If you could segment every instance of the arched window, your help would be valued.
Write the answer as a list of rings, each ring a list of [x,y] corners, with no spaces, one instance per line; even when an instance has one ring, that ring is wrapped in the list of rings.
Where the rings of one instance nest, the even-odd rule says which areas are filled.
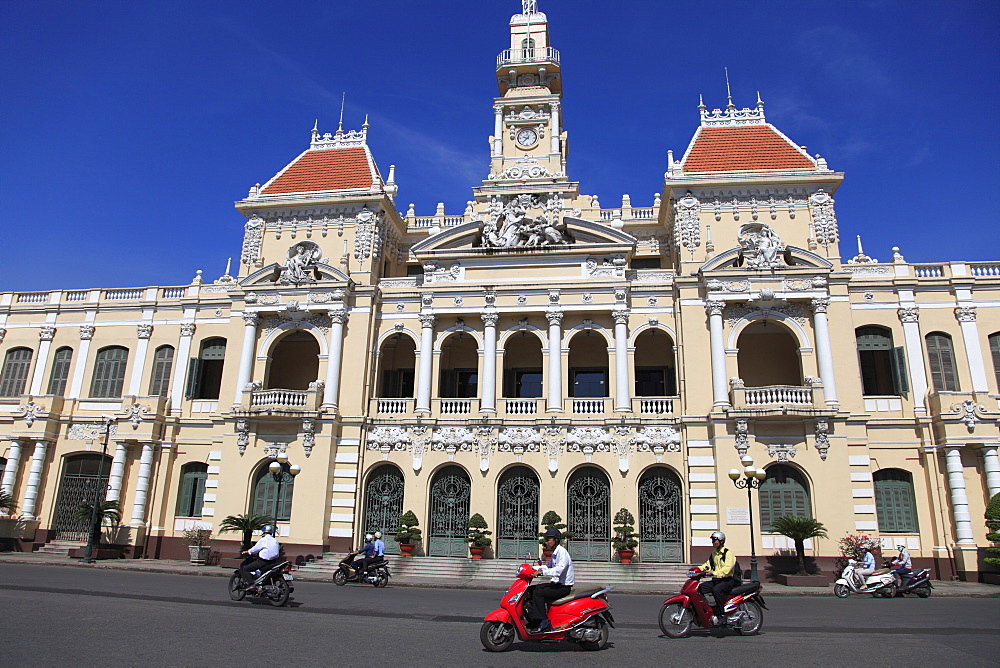
[[[415,362],[415,344],[411,338],[402,334],[395,334],[387,339],[380,348],[379,361],[381,372],[381,387],[379,396],[383,398],[412,398],[414,394]]]
[[[442,344],[440,358],[440,388],[439,397],[444,398],[473,398],[477,396],[478,388],[478,358],[477,347],[475,339],[461,331],[448,337],[446,341]]]
[[[202,400],[215,400],[219,398],[227,342],[225,338],[211,338],[202,342],[200,356],[190,360],[186,396],[191,399]]]
[[[931,332],[925,338],[933,388],[938,391],[947,391],[956,392],[960,390],[951,337],[943,332]]]
[[[281,464],[281,471],[277,474],[272,474],[268,468],[270,462],[266,462],[260,469],[255,478],[253,488],[252,513],[256,515],[268,515],[279,521],[286,521],[290,520],[293,491],[294,478],[289,471],[288,463]]]
[[[196,462],[185,464],[182,469],[176,516],[187,517],[201,517],[208,469],[207,464]]]
[[[71,347],[61,347],[55,351],[47,394],[63,397],[69,375],[71,362],[73,351]]]
[[[174,348],[168,345],[164,345],[157,348],[155,352],[149,390],[149,396],[166,396],[169,392],[169,386],[174,356]]]
[[[917,523],[912,475],[907,471],[899,469],[883,469],[873,473],[877,518],[880,533],[917,533]]]
[[[787,465],[777,464],[767,468],[767,476],[759,490],[761,525],[763,531],[770,531],[774,520],[784,516],[812,517],[808,484],[805,478],[797,469]]]
[[[991,334],[988,338],[992,357],[994,373],[998,388],[1000,392],[1000,332]]]
[[[0,396],[7,397],[17,397],[23,393],[27,378],[32,356],[32,349],[20,347],[9,350],[5,357],[3,368],[0,372]]]
[[[609,364],[607,342],[603,336],[588,329],[574,335],[570,342],[568,360],[569,397],[578,398],[600,398],[608,396]]]
[[[90,395],[94,398],[121,398],[128,357],[128,349],[118,346],[112,346],[98,350]]]
[[[893,347],[892,331],[886,328],[875,326],[864,326],[856,329],[856,338],[864,395],[870,396],[898,395],[908,390],[902,347]]]
[[[0,480],[2,480],[6,468],[7,462],[8,461],[4,458],[0,457]]]
[[[741,331],[737,340],[737,362],[739,378],[743,379],[746,387],[786,386],[802,386],[803,380],[798,340],[784,324],[770,320],[764,319],[751,322]]]

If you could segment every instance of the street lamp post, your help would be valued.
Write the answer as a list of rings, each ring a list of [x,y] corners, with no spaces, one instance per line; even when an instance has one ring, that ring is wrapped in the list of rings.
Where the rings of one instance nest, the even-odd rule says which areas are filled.
[[[103,471],[103,464],[106,457],[111,428],[115,418],[108,415],[102,415],[102,421],[104,428],[104,435],[102,451],[102,455],[99,461],[99,465],[90,523],[88,527],[88,539],[82,563],[91,563],[94,561],[93,556],[95,537],[94,527],[98,520],[98,507],[103,502],[101,491],[101,479]],[[105,492],[108,487],[105,483]]]
[[[275,455],[268,467],[268,470],[272,476],[278,487],[275,494],[275,507],[274,517],[277,521],[278,510],[278,506],[281,502],[281,487],[284,482],[284,466],[288,465],[289,459],[286,452],[282,451]],[[301,467],[295,463],[288,466],[288,473],[294,479],[301,471]]]
[[[745,454],[741,459],[743,466],[742,477],[739,469],[731,469],[728,474],[738,489],[747,489],[750,525],[751,554],[750,567],[750,581],[759,581],[755,549],[752,498],[752,489],[759,489],[767,474],[763,469],[755,469],[753,465],[753,458]]]

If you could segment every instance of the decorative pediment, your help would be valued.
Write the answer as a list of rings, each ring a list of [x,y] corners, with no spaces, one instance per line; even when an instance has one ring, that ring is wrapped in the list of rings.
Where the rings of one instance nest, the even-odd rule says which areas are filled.
[[[296,283],[287,283],[288,287],[308,287],[315,284],[333,282],[347,284],[351,283],[351,278],[341,270],[322,263],[313,263],[301,275],[295,276],[300,281]],[[283,277],[288,277],[287,267],[276,262],[250,273],[238,282],[241,287],[258,286],[279,286],[287,284],[281,282]]]
[[[803,267],[829,269],[833,266],[830,261],[810,251],[794,246],[786,246],[776,262],[762,263],[760,268],[751,267],[745,260],[747,256],[746,244],[725,250],[703,264],[699,271],[703,273],[724,270],[743,269],[748,271],[779,270],[788,268]],[[737,263],[744,258],[744,262],[740,267]]]
[[[437,253],[450,250],[469,252],[486,256],[508,253],[515,254],[552,252],[567,249],[579,252],[589,253],[599,248],[606,252],[609,246],[619,247],[623,251],[634,249],[637,239],[633,236],[606,224],[569,216],[564,216],[561,224],[564,228],[563,243],[549,241],[543,244],[504,247],[492,246],[483,247],[483,227],[490,224],[482,221],[474,221],[446,229],[412,246],[411,251],[418,256],[422,253]]]

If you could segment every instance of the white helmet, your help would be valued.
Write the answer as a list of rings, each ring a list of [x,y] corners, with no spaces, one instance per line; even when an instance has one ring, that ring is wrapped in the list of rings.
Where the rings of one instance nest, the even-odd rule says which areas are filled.
[[[716,531],[711,534],[710,539],[712,541],[718,540],[724,544],[726,540],[726,537],[724,533],[720,531]]]
[[[369,533],[365,535],[365,541],[366,543],[371,542],[374,540],[373,534]]]
[[[380,540],[382,538],[382,534],[380,531],[376,531],[373,535],[376,540]]]

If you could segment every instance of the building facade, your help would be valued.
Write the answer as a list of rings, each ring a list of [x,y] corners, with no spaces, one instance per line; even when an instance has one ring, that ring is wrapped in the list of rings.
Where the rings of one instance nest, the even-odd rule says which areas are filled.
[[[74,510],[97,493],[122,504],[122,525],[107,537],[133,557],[180,557],[184,529],[217,527],[224,516],[248,512],[273,515],[291,555],[344,551],[366,530],[392,531],[408,509],[418,516],[425,536],[417,552],[430,556],[466,556],[465,527],[471,512],[484,515],[493,533],[496,558],[536,554],[540,517],[554,509],[575,533],[570,548],[577,560],[612,560],[612,517],[623,507],[636,516],[640,561],[699,562],[710,549],[709,533],[721,528],[739,554],[749,554],[751,510],[762,561],[793,547],[769,525],[784,514],[811,516],[826,524],[831,538],[806,545],[822,563],[837,555],[837,539],[847,534],[878,535],[889,549],[901,542],[941,577],[977,578],[985,503],[1000,490],[1000,262],[909,264],[897,251],[888,263],[842,252],[834,199],[843,177],[767,122],[763,106],[700,110],[691,142],[678,160],[670,152],[662,190],[649,206],[603,206],[570,178],[559,56],[535,0],[525,0],[509,23],[510,45],[498,54],[489,170],[461,215],[418,216],[397,206],[393,168],[383,177],[367,144],[367,129],[312,134],[305,151],[235,205],[246,223],[238,270],[211,281],[198,274],[189,285],[0,293],[0,485],[18,504],[14,516],[0,521],[7,543],[21,549],[85,537]],[[747,455],[768,474],[758,493],[737,489],[727,474]]]

